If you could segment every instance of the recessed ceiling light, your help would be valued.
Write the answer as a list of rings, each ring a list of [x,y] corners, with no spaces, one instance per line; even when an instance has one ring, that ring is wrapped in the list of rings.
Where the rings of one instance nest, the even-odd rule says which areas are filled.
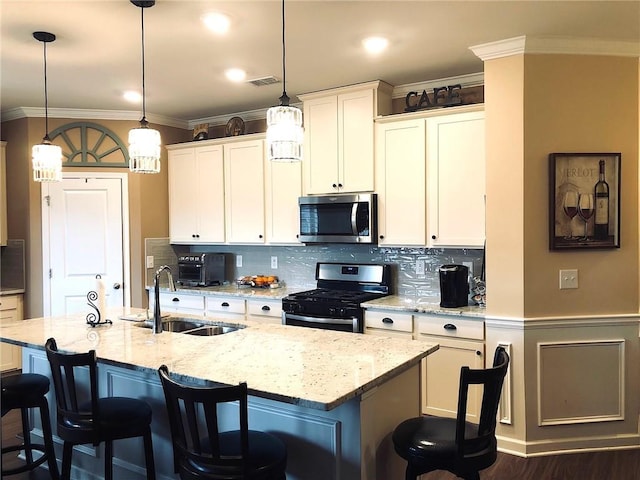
[[[365,38],[362,42],[364,47],[368,53],[375,54],[379,54],[387,48],[389,42],[387,38],[376,36]]]
[[[232,68],[225,71],[225,73],[226,77],[231,81],[236,82],[240,82],[244,81],[246,77],[246,73],[244,70],[237,68]]]
[[[217,12],[212,12],[202,16],[202,22],[206,25],[208,29],[217,34],[223,35],[227,33],[230,27],[231,22],[230,17],[224,14]]]
[[[135,91],[125,91],[123,95],[124,99],[132,103],[140,103],[142,99],[142,97],[140,93]]]

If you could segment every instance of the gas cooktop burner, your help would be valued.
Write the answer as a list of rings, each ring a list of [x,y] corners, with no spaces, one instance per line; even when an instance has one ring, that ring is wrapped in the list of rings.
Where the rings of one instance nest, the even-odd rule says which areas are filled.
[[[298,300],[317,301],[321,301],[352,302],[359,303],[370,299],[377,298],[385,294],[344,290],[324,289],[321,288],[297,293],[290,295]]]

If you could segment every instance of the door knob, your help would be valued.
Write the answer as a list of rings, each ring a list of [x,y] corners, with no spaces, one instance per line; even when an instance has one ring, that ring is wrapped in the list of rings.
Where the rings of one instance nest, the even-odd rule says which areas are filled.
[[[117,290],[121,288],[121,284],[119,283],[114,283],[113,287],[116,291]]]

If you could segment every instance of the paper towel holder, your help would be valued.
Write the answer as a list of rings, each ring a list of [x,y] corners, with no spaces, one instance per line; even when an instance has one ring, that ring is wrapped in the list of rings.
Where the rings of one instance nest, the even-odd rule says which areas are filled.
[[[92,290],[87,293],[87,297],[88,305],[94,309],[97,313],[91,312],[86,316],[86,323],[94,327],[98,325],[112,324],[112,321],[108,319],[102,319],[101,317],[102,313],[98,307],[93,303],[98,300],[98,292]],[[100,274],[97,274],[95,278],[98,280],[102,278]]]

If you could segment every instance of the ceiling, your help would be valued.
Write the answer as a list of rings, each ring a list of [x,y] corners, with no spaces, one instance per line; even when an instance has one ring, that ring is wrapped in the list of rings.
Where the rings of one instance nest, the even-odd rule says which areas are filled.
[[[640,0],[619,1],[434,1],[367,0],[333,1],[287,0],[286,5],[286,90],[294,103],[298,94],[377,79],[381,79],[395,86],[482,72],[483,64],[468,47],[523,35],[538,37],[570,37],[640,43]],[[277,104],[282,91],[282,83],[259,87],[246,82],[234,85],[224,77],[224,70],[231,67],[245,68],[248,80],[269,76],[282,77],[281,4],[279,0],[233,1],[188,0],[157,0],[155,7],[145,9],[146,114],[188,121],[265,108]],[[57,40],[47,46],[47,62],[49,109],[61,108],[139,112],[142,106],[129,103],[121,97],[124,90],[141,90],[140,9],[125,0],[0,0],[0,106],[3,113],[18,107],[44,107],[43,46],[31,36],[34,31],[43,30],[56,34]],[[199,18],[209,11],[221,11],[231,16],[232,26],[227,36],[217,36],[206,29]],[[361,38],[374,34],[389,37],[389,50],[375,57],[363,53]]]

